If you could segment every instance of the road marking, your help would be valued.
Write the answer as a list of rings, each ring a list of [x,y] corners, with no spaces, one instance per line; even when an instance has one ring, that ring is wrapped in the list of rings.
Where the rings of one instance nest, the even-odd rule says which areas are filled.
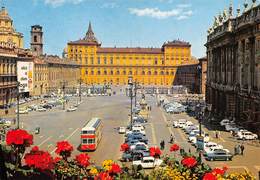
[[[157,144],[157,141],[155,133],[155,129],[153,123],[151,123],[152,136],[153,144]]]
[[[49,138],[50,140],[52,136],[49,136],[48,138],[41,142],[38,146],[39,147],[49,140]]]
[[[259,171],[260,170],[260,166],[255,166],[253,167]]]
[[[229,169],[243,169],[247,171],[249,171],[249,169],[245,166],[228,166]]]
[[[67,140],[75,134],[79,129],[80,128],[75,129],[65,140],[66,141]],[[51,150],[51,154],[53,154],[55,152],[56,148],[52,151]]]
[[[53,144],[49,144],[47,147],[49,150],[49,147],[53,146]]]

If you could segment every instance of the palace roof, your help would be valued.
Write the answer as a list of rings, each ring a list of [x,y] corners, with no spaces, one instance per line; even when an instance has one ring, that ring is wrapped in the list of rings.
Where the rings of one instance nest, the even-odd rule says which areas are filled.
[[[183,41],[179,40],[174,40],[172,41],[168,41],[163,44],[163,47],[168,46],[172,46],[187,47],[191,47],[191,44],[188,42]]]
[[[146,54],[160,54],[162,53],[162,49],[160,48],[142,48],[138,47],[134,48],[115,48],[117,47],[113,48],[105,47],[104,48],[102,47],[97,49],[97,53],[129,53]]]

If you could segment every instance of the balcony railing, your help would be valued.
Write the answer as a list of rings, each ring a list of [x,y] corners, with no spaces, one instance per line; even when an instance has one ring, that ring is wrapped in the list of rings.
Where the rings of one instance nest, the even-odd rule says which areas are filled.
[[[17,74],[13,73],[0,73],[0,77],[6,77],[13,76],[17,76]]]

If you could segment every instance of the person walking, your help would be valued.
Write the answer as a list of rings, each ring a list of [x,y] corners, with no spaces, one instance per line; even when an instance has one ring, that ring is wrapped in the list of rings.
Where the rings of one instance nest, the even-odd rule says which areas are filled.
[[[174,142],[174,138],[172,134],[170,136],[170,143],[173,144]]]
[[[245,147],[244,146],[242,143],[240,146],[241,152],[242,157],[243,156]]]
[[[165,144],[164,140],[163,140],[160,142],[161,150],[164,150]]]

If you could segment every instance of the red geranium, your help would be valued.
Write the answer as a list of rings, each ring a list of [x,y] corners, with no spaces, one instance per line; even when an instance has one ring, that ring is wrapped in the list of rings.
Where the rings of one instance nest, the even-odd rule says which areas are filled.
[[[113,178],[108,174],[110,173],[105,172],[101,172],[96,176],[95,176],[94,180],[113,180]]]
[[[62,142],[57,142],[56,148],[55,152],[58,154],[64,156],[62,155],[66,154],[66,156],[70,156],[70,155],[73,150],[73,146],[71,144],[70,145],[68,141],[60,141]]]
[[[226,171],[227,170],[223,168],[223,169],[218,168],[214,168],[211,173],[215,175],[219,175],[217,174],[222,175],[224,175]]]
[[[187,166],[185,167],[191,168],[195,166],[196,166],[197,162],[197,160],[193,157],[187,157],[185,158],[181,161],[182,165]]]
[[[124,152],[128,151],[130,147],[129,146],[127,143],[125,143],[121,145],[121,149],[120,150]]]
[[[149,152],[150,150],[150,156],[156,157],[154,156],[160,156],[162,154],[161,150],[157,147],[150,147]]]
[[[82,153],[78,155],[77,155],[75,159],[82,167],[86,167],[89,166],[90,162],[89,163],[90,156],[89,158],[88,154]]]
[[[121,168],[118,164],[114,163],[113,163],[111,168],[110,173],[117,174],[117,173],[121,173]]]
[[[217,178],[214,174],[210,173],[207,173],[203,176],[203,180],[217,180]]]
[[[31,153],[27,153],[24,158],[25,160],[26,165],[30,167],[36,168],[42,170],[49,170],[53,169],[54,165],[53,163],[54,163],[53,159],[49,153],[48,152],[40,151],[36,145],[30,152]]]
[[[60,157],[55,157],[53,161],[54,161],[55,164],[59,162],[61,159]]]
[[[33,136],[26,131],[21,129],[17,129],[15,130],[11,130],[7,132],[6,141],[7,145],[24,145],[28,147],[33,144]]]
[[[179,150],[180,148],[177,144],[173,144],[170,148],[170,152],[174,152]]]

